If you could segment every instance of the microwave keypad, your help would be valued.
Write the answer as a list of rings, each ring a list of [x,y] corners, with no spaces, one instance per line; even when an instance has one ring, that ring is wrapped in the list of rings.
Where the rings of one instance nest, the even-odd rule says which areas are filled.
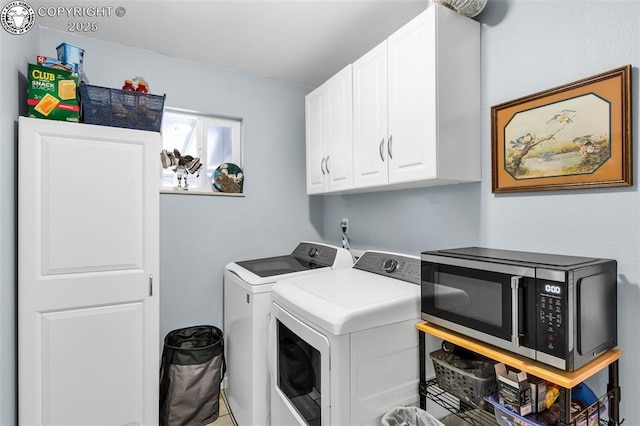
[[[564,299],[558,287],[550,286],[553,293],[546,291],[540,292],[538,298],[538,311],[537,344],[538,350],[552,355],[561,357],[565,355],[566,343],[564,322]],[[542,285],[540,289],[544,289],[549,290],[550,285]]]

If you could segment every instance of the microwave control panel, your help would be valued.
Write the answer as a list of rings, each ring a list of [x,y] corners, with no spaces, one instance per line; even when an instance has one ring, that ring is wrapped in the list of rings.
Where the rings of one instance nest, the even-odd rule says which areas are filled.
[[[567,323],[570,319],[566,317],[567,309],[567,302],[566,287],[562,283],[546,281],[538,281],[537,286],[537,349],[542,352],[562,358],[564,357],[567,347]]]

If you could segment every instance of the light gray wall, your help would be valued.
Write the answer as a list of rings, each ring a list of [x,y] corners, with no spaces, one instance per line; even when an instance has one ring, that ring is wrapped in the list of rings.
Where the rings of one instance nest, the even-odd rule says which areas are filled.
[[[477,245],[479,240],[480,217],[478,213],[480,202],[480,183],[472,183],[429,188],[347,195],[312,196],[311,198],[324,197],[324,221],[325,238],[340,241],[341,235],[339,224],[342,217],[349,218],[349,234],[351,247],[355,249],[377,249],[417,255],[424,250],[457,246]]]
[[[85,70],[91,84],[120,88],[125,79],[141,75],[148,81],[151,93],[167,95],[166,106],[243,118],[243,168],[245,173],[244,198],[161,194],[160,219],[160,238],[161,338],[173,329],[196,324],[208,324],[223,327],[223,295],[222,278],[225,264],[231,261],[289,253],[301,239],[319,240],[322,230],[321,200],[311,200],[305,195],[304,98],[309,88],[172,58],[149,52],[50,30],[42,30],[40,53],[54,55],[57,44],[66,41],[85,48]]]
[[[628,64],[634,65],[632,76],[633,98],[632,110],[634,181],[638,180],[637,130],[638,122],[638,75],[640,32],[638,21],[640,14],[640,1],[565,1],[557,2],[511,1],[492,4],[483,20],[482,66],[483,76],[483,176],[490,176],[490,106],[528,94],[574,81]],[[640,418],[640,406],[636,403],[640,394],[640,366],[637,361],[640,348],[640,339],[637,330],[637,307],[640,303],[639,230],[640,209],[637,185],[623,189],[584,190],[504,196],[491,195],[489,179],[483,179],[481,196],[481,242],[490,246],[613,258],[618,260],[619,285],[618,292],[618,326],[619,346],[625,353],[620,363],[621,384],[623,391],[622,416],[634,425]]]
[[[160,232],[161,256],[160,279],[161,293],[161,338],[172,329],[195,324],[211,324],[222,328],[222,278],[224,266],[227,262],[290,252],[300,240],[320,240],[322,229],[322,199],[310,199],[305,195],[304,98],[309,88],[195,63],[79,36],[43,29],[18,37],[0,31],[2,62],[0,73],[4,96],[0,100],[0,132],[3,148],[0,186],[2,205],[0,224],[1,275],[0,298],[0,341],[4,348],[16,347],[16,234],[16,123],[18,115],[26,115],[26,92],[26,64],[34,61],[37,54],[55,55],[55,46],[66,41],[86,48],[85,69],[92,84],[119,88],[125,79],[143,75],[149,82],[152,93],[167,94],[167,106],[243,118],[245,198],[204,196],[161,195]],[[16,424],[16,351],[4,350],[0,352],[0,426]]]
[[[14,36],[0,29],[0,85],[2,93],[0,100],[0,144],[1,148],[0,163],[0,349],[0,414],[0,425],[8,426],[17,424],[17,396],[16,361],[17,357],[16,308],[16,251],[17,237],[16,233],[17,183],[16,177],[17,169],[17,116],[26,112],[27,63],[37,54],[38,29],[34,28],[27,34],[20,36]]]
[[[386,193],[324,197],[325,236],[337,236],[340,217],[350,217],[352,245],[363,248],[378,247],[417,254],[426,249],[453,247],[468,243],[500,248],[614,258],[618,260],[619,276],[618,314],[619,346],[624,352],[620,365],[622,392],[622,416],[635,425],[640,418],[640,406],[636,403],[640,394],[640,366],[637,362],[640,344],[637,328],[637,308],[640,304],[639,231],[640,208],[637,186],[621,189],[581,190],[495,196],[491,191],[491,106],[597,74],[627,64],[633,64],[633,161],[637,164],[638,99],[637,95],[640,34],[640,1],[594,1],[490,0],[484,12],[476,18],[482,23],[482,178],[482,183]],[[603,393],[607,376],[605,371],[588,382]]]

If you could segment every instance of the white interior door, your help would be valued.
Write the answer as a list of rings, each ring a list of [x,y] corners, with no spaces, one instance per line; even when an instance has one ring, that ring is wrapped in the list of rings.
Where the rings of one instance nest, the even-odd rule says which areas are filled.
[[[19,117],[19,246],[18,250],[19,396],[19,420],[21,425],[158,425],[159,336],[158,257],[159,225],[159,168],[160,136],[156,133]]]

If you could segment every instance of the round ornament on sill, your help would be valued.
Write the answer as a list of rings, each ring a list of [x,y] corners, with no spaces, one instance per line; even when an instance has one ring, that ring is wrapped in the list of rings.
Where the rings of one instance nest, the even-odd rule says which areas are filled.
[[[478,15],[484,8],[486,6],[487,0],[435,0],[436,2],[456,11],[457,12],[468,17],[474,17]]]
[[[242,193],[243,191],[244,174],[241,168],[235,164],[231,163],[223,163],[213,172],[212,181],[212,186],[220,192],[229,193]]]

